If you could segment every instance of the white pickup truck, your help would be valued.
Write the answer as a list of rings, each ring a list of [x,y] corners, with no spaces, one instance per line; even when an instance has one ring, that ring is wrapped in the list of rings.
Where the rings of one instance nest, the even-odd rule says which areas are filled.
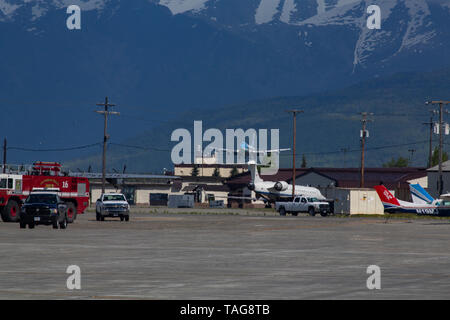
[[[119,217],[121,221],[129,221],[129,215],[130,207],[124,195],[119,193],[106,193],[101,195],[101,197],[97,200],[96,205],[96,221],[104,221],[104,217]]]
[[[296,196],[293,201],[283,202],[276,202],[275,205],[276,211],[278,211],[281,216],[285,216],[287,213],[291,213],[292,215],[297,216],[299,212],[302,213],[308,213],[312,216],[315,216],[316,213],[320,213],[322,217],[323,216],[327,216],[330,212],[330,206],[328,202],[318,200],[317,198],[314,198],[302,196]]]

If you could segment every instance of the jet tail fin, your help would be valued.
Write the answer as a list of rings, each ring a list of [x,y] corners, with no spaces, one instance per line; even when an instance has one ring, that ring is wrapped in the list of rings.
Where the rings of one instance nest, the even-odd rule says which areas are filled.
[[[420,204],[431,204],[435,199],[431,197],[427,191],[419,184],[410,184],[410,190],[413,202],[413,203]]]
[[[398,200],[389,191],[386,187],[382,185],[379,185],[374,187],[374,188],[378,194],[385,208],[396,206],[400,206],[400,204]]]
[[[263,181],[260,177],[258,173],[257,166],[255,161],[249,161],[248,163],[248,167],[251,174],[251,182],[254,183],[262,182]]]

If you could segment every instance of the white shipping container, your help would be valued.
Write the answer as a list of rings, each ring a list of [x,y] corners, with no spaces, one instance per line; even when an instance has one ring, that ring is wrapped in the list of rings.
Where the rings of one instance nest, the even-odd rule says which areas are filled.
[[[369,189],[354,189],[336,188],[334,196],[334,213],[339,214],[384,214],[384,208],[375,190]],[[393,194],[395,193],[391,191]]]
[[[194,208],[194,195],[169,195],[168,202],[168,207],[171,208]]]

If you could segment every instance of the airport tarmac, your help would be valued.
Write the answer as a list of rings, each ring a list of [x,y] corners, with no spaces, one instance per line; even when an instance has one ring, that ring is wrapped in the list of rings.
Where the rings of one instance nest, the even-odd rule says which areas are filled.
[[[304,215],[296,217],[281,217],[264,210],[241,215],[221,214],[180,214],[158,209],[150,214],[143,210],[131,215],[130,223],[112,219],[102,222],[95,221],[95,214],[90,212],[80,216],[65,230],[54,230],[49,226],[39,226],[34,229],[20,230],[18,224],[0,223],[0,299],[267,299],[450,299],[450,220],[361,218],[311,217]],[[369,290],[365,284],[369,276],[366,272],[369,265],[378,265],[381,270],[381,290]],[[81,271],[81,290],[69,290],[65,284],[70,275],[65,272],[69,265],[78,265]]]

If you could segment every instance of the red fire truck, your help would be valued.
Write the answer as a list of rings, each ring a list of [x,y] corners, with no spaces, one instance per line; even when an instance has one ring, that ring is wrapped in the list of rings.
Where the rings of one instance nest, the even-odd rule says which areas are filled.
[[[8,168],[5,173],[0,173],[0,209],[2,220],[6,222],[19,222],[19,217],[21,204],[27,197],[33,189],[50,189],[58,191],[60,198],[65,201],[68,206],[67,216],[69,222],[73,222],[76,218],[77,214],[82,214],[89,205],[89,182],[87,178],[77,177],[72,177],[62,173],[60,164],[55,162],[36,162],[28,170],[20,169],[13,170]]]

